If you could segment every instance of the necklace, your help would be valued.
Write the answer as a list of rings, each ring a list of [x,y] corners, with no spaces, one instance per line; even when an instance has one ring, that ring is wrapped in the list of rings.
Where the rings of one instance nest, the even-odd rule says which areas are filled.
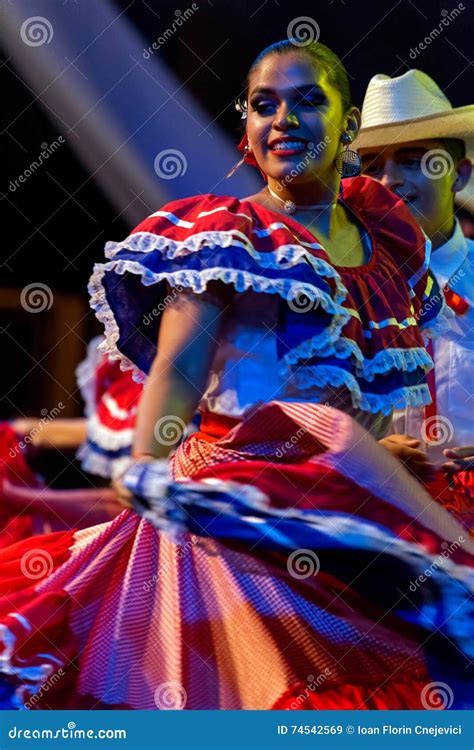
[[[369,233],[367,231],[364,227],[361,233],[361,241],[368,248],[369,258],[372,256],[372,247]],[[293,210],[289,210],[285,205],[285,211],[291,215],[293,213],[300,207],[295,204],[291,201],[285,201],[275,195],[267,184],[267,189],[272,195],[274,197],[283,204],[290,204],[290,208],[293,207]],[[304,259],[316,274],[320,275],[314,264],[311,255],[306,251],[303,256]],[[334,203],[325,205],[301,206],[301,209],[318,209],[328,208],[334,205],[338,202],[336,200]],[[303,240],[296,236],[288,225],[287,229],[299,245],[305,244]],[[329,262],[332,267],[337,267],[337,264],[329,259],[328,251],[318,242],[323,251],[328,255]],[[341,198],[341,202],[354,214],[354,213]],[[361,266],[349,266],[352,268],[357,268]],[[367,261],[361,265],[364,265]]]
[[[283,205],[285,212],[292,216],[297,210],[307,211],[316,210],[322,210],[330,208],[336,205],[337,201],[327,204],[299,205],[290,200],[285,200],[281,198],[273,192],[267,184],[267,190],[272,196],[276,200]]]

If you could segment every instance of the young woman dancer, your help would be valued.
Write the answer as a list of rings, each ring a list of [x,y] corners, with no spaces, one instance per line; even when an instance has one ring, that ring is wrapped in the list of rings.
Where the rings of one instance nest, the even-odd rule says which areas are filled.
[[[0,604],[3,669],[15,690],[15,701],[40,707],[236,709],[303,708],[425,708],[437,679],[449,683],[455,708],[469,706],[473,648],[469,633],[472,542],[446,510],[433,504],[420,483],[379,443],[394,405],[427,402],[426,372],[432,364],[424,348],[418,320],[434,328],[442,311],[442,297],[427,274],[425,239],[403,204],[376,182],[362,177],[343,180],[353,157],[342,149],[358,131],[358,112],[351,106],[347,76],[338,58],[321,43],[300,47],[287,40],[264,50],[250,69],[245,96],[247,149],[268,181],[263,191],[244,199],[207,193],[171,202],[143,221],[125,241],[107,245],[107,262],[96,266],[91,282],[92,305],[105,325],[108,351],[146,383],[138,409],[134,448],[135,464],[122,481],[134,504],[109,523],[81,531],[34,540],[48,564],[43,578],[33,582],[23,573],[32,543],[4,551],[0,579],[10,589]],[[198,406],[202,419],[200,431],[175,445]],[[61,680],[43,695],[40,681],[62,667]],[[407,445],[412,463],[423,471],[423,455]]]

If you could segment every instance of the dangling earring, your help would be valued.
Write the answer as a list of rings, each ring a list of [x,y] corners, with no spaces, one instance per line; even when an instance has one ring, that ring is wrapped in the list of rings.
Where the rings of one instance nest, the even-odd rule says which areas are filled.
[[[226,180],[233,175],[238,169],[249,157],[251,152],[251,148],[247,141],[246,135],[245,134],[238,148],[243,152],[243,156],[230,170],[225,177]],[[241,113],[241,120],[245,120],[247,117],[247,102],[239,97],[235,102],[235,109]]]
[[[243,150],[243,156],[231,169],[224,178],[226,179],[230,178],[248,158],[251,152],[251,147],[246,143]]]
[[[341,140],[345,147],[336,158],[336,168],[343,178],[354,177],[360,175],[361,171],[361,159],[358,152],[348,148],[348,144],[352,142],[351,136],[346,133],[342,133]]]

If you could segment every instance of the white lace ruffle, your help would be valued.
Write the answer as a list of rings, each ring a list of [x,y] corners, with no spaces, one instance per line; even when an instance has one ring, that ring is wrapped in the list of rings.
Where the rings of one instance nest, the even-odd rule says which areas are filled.
[[[81,396],[85,404],[85,416],[87,417],[93,414],[97,407],[96,394],[96,375],[97,369],[103,357],[102,353],[98,348],[103,340],[103,336],[97,336],[92,339],[88,345],[85,359],[79,363],[75,372],[77,385],[80,390]]]
[[[113,259],[120,251],[125,250],[129,252],[148,253],[157,251],[164,252],[164,256],[169,259],[185,256],[193,252],[197,252],[205,246],[212,249],[216,247],[228,247],[233,244],[244,248],[250,243],[245,234],[234,231],[209,231],[196,233],[185,240],[181,241],[174,240],[166,236],[148,232],[137,232],[130,235],[124,240],[120,242],[108,241],[105,245],[105,256],[109,259]]]
[[[400,371],[411,372],[421,367],[426,373],[433,368],[433,360],[423,346],[410,349],[393,348],[383,350],[377,353],[375,357],[371,360],[365,359],[360,367],[357,365],[357,373],[366,380],[373,381],[375,374],[383,374],[395,369]]]
[[[244,292],[250,289],[258,293],[277,294],[285,300],[294,293],[296,285],[299,292],[304,292],[315,305],[320,304],[324,310],[334,316],[329,326],[312,339],[311,347],[313,352],[325,357],[328,345],[339,337],[342,328],[350,317],[349,313],[327,293],[309,283],[303,283],[287,278],[271,279],[241,270],[218,267],[198,271],[187,269],[157,273],[145,268],[138,262],[127,260],[115,260],[105,264],[96,264],[88,287],[91,298],[91,306],[95,311],[97,317],[105,327],[105,341],[100,347],[112,359],[119,359],[121,370],[132,370],[134,381],[143,382],[147,376],[116,348],[120,333],[112,311],[108,303],[102,281],[104,274],[109,270],[123,276],[126,272],[141,276],[142,283],[147,286],[166,280],[172,287],[181,286],[192,289],[196,293],[204,292],[210,280],[219,280],[226,284],[231,284],[237,292]],[[324,262],[320,261],[328,277],[336,278],[334,269]],[[338,294],[338,298],[343,294],[347,294],[343,285]]]
[[[121,275],[128,272],[140,275],[144,284],[148,286],[166,279],[173,286],[184,286],[198,293],[205,290],[210,280],[220,280],[233,285],[237,292],[243,292],[250,288],[257,292],[276,293],[287,300],[295,285],[317,304],[334,316],[329,326],[312,339],[304,341],[285,355],[280,364],[280,376],[295,378],[296,387],[300,389],[316,386],[348,387],[354,407],[373,413],[389,414],[395,405],[400,406],[403,396],[405,405],[416,406],[430,403],[428,386],[404,387],[383,396],[375,394],[363,395],[355,376],[343,369],[328,365],[319,365],[313,368],[304,366],[293,372],[294,367],[303,360],[316,356],[324,357],[333,355],[341,359],[353,356],[356,360],[356,373],[370,381],[377,374],[385,373],[393,368],[410,372],[419,367],[430,370],[433,362],[426,351],[419,347],[411,350],[395,349],[381,351],[371,360],[365,360],[356,342],[339,335],[350,315],[344,308],[334,302],[329,295],[316,287],[287,279],[270,279],[234,269],[214,268],[197,271],[187,269],[171,272],[156,273],[145,268],[138,262],[126,260],[118,260],[103,264],[96,264],[89,288],[92,307],[105,327],[106,341],[101,346],[112,359],[120,359],[121,370],[132,370],[134,379],[141,383],[147,377],[116,348],[119,332],[114,316],[108,304],[102,282],[105,271],[113,271]]]
[[[126,471],[132,460],[129,455],[122,456],[114,458],[98,453],[90,444],[85,443],[81,445],[76,454],[77,459],[81,462],[81,467],[85,472],[108,479],[113,479],[118,477]]]
[[[364,411],[368,411],[372,413],[382,412],[385,415],[390,414],[393,409],[405,406],[415,407],[427,405],[431,403],[431,398],[429,388],[427,384],[421,384],[414,386],[405,386],[395,390],[388,394],[383,395],[377,394],[364,394],[361,403],[360,408]]]
[[[451,322],[455,316],[454,312],[446,303],[444,298],[441,309],[437,316],[425,325],[421,321],[419,325],[423,336],[424,341],[428,342],[431,339],[435,339],[445,335],[451,327]]]
[[[347,291],[338,272],[328,262],[309,253],[305,247],[299,244],[291,244],[281,245],[271,252],[261,253],[257,251],[252,243],[245,234],[236,230],[200,232],[182,241],[173,240],[165,236],[146,232],[140,232],[132,234],[120,243],[110,241],[105,244],[105,256],[109,259],[114,259],[117,254],[123,250],[140,253],[160,252],[164,259],[172,260],[178,257],[183,257],[200,250],[204,247],[212,248],[236,246],[244,249],[252,258],[260,268],[284,271],[302,263],[307,264],[308,260],[316,273],[321,276],[334,279],[337,291],[335,302],[341,302],[347,297]]]
[[[96,414],[94,414],[87,420],[87,435],[90,440],[98,445],[104,450],[119,450],[123,448],[127,448],[132,445],[134,432],[133,428],[127,428],[116,430],[106,427],[101,423]]]
[[[332,365],[318,365],[316,366],[305,366],[292,370],[291,375],[292,381],[298,389],[302,391],[317,387],[329,386],[334,389],[345,386],[349,390],[353,407],[374,414],[381,413],[388,416],[394,408],[400,408],[404,406],[420,406],[432,403],[428,385],[424,384],[413,386],[405,386],[397,389],[387,394],[374,394],[362,393],[358,382],[352,373]]]
[[[165,259],[171,260],[197,252],[204,247],[212,249],[219,247],[225,248],[233,246],[242,248],[250,255],[260,268],[284,271],[305,262],[307,257],[318,274],[335,279],[343,298],[345,298],[345,288],[337,271],[327,262],[310,254],[302,244],[287,244],[278,246],[274,251],[262,253],[257,251],[252,243],[245,234],[234,229],[226,231],[207,231],[197,233],[182,241],[173,240],[168,237],[148,232],[140,232],[134,233],[121,242],[108,241],[105,246],[105,256],[111,260],[122,250],[144,254],[159,251]]]

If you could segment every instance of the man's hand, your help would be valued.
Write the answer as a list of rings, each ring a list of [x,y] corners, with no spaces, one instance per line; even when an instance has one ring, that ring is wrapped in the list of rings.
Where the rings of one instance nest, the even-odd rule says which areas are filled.
[[[446,458],[451,459],[443,464],[441,468],[446,473],[451,475],[461,471],[471,470],[474,469],[474,446],[466,446],[464,447],[457,447],[450,449],[446,449],[442,452]]]
[[[381,445],[404,464],[409,471],[419,479],[426,482],[430,481],[434,479],[435,471],[433,466],[428,461],[427,453],[419,449],[421,441],[411,436],[407,435],[392,434],[377,442]]]

